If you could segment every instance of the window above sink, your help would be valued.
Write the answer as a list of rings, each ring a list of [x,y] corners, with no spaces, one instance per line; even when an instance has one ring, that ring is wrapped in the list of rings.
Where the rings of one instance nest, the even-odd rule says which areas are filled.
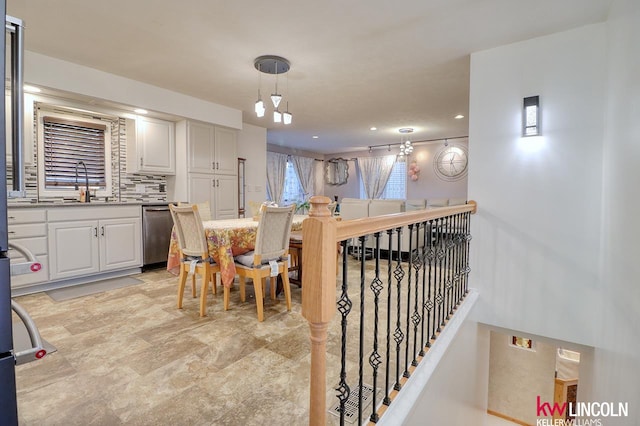
[[[102,117],[49,106],[45,104],[38,104],[36,118],[37,122],[38,168],[38,189],[41,196],[68,196],[78,193],[78,188],[84,188],[87,180],[93,196],[111,196],[112,177],[111,156],[112,134],[117,136],[119,123],[117,118]]]

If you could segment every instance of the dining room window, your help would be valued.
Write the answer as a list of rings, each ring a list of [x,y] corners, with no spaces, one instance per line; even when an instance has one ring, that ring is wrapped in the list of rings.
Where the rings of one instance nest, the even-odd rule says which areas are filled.
[[[407,175],[407,165],[406,161],[395,161],[389,178],[385,186],[381,199],[406,199]],[[360,199],[366,199],[364,187],[362,179],[359,179],[359,183]]]
[[[284,205],[289,205],[293,203],[299,203],[305,200],[305,195],[301,184],[292,162],[288,160],[286,168],[283,196],[282,199]]]

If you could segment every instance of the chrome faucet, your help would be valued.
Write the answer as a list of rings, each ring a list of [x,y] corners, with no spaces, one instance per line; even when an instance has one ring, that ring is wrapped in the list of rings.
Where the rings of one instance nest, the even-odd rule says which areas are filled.
[[[83,166],[85,174],[85,183],[86,187],[85,192],[85,201],[83,202],[89,203],[90,201],[90,196],[89,185],[88,174],[86,165],[83,161],[79,161],[76,163],[75,170],[75,181],[76,183],[75,188],[78,189],[78,166],[81,165]]]

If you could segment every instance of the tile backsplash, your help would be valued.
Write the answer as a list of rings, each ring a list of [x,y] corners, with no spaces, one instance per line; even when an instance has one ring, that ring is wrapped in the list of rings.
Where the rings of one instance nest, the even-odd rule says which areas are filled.
[[[166,176],[131,173],[127,173],[126,168],[127,143],[126,120],[121,117],[115,119],[107,118],[101,118],[111,129],[111,171],[112,189],[107,201],[116,202],[163,202],[167,201],[166,189],[167,185]],[[66,199],[76,199],[75,195],[70,193],[69,197],[52,197],[39,194],[38,189],[38,151],[37,108],[45,104],[38,102],[34,102],[34,123],[33,127],[34,137],[33,161],[25,166],[26,197],[18,199],[8,199],[9,205],[40,202],[61,202]],[[8,187],[11,188],[11,163],[7,161],[7,179]],[[86,110],[86,105],[81,107]],[[101,200],[106,197],[99,197]]]

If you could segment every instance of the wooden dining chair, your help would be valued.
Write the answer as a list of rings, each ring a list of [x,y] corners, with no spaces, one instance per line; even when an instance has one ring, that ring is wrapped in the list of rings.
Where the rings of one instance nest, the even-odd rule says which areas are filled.
[[[206,304],[208,281],[212,280],[214,293],[216,287],[215,274],[221,270],[209,255],[205,233],[197,205],[183,205],[179,206],[169,205],[174,223],[181,257],[180,268],[177,307],[182,309],[184,290],[189,273],[201,275],[200,316],[206,316]]]
[[[245,302],[245,277],[252,278],[256,299],[258,320],[263,322],[264,316],[263,302],[264,298],[264,280],[270,276],[271,298],[276,299],[276,281],[277,275],[281,276],[283,281],[287,310],[291,311],[291,295],[288,276],[288,251],[291,228],[295,207],[264,207],[257,229],[255,246],[255,250],[235,257],[236,272],[239,278],[241,300]],[[229,306],[229,289],[225,286],[224,301],[225,311]],[[277,273],[274,277],[272,271]]]

